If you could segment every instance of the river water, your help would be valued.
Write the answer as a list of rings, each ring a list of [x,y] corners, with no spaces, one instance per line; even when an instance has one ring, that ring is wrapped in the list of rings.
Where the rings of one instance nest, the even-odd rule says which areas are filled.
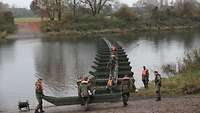
[[[78,75],[87,75],[90,70],[92,70],[90,66],[93,65],[94,58],[96,53],[96,40],[87,39],[75,40],[49,41],[38,38],[36,39],[24,39],[18,40],[4,44],[0,44],[0,111],[17,110],[17,104],[20,99],[28,99],[30,104],[32,108],[36,105],[36,101],[34,91],[34,84],[38,77],[43,78],[44,82],[44,92],[46,95],[57,96],[70,96],[77,95],[76,82]],[[174,32],[172,33],[149,33],[135,36],[131,35],[124,36],[120,36],[116,39],[125,49],[131,62],[132,70],[135,74],[134,76],[136,80],[136,86],[141,88],[142,84],[141,79],[141,74],[142,66],[145,65],[149,68],[150,72],[150,78],[153,79],[153,75],[152,71],[157,70],[161,71],[160,67],[165,64],[172,63],[176,63],[178,58],[184,57],[184,52],[193,48],[200,48],[200,33],[196,32]],[[46,102],[45,101],[45,106],[52,105]]]

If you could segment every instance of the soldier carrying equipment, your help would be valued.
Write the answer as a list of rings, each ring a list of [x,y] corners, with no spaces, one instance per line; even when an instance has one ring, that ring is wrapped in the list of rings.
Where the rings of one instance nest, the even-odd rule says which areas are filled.
[[[42,79],[39,78],[36,82],[35,85],[35,89],[36,97],[38,101],[38,104],[35,110],[35,113],[38,113],[39,112],[38,109],[39,111],[40,109],[40,113],[43,112],[44,112],[42,104],[43,104],[42,97],[43,99],[43,90]]]

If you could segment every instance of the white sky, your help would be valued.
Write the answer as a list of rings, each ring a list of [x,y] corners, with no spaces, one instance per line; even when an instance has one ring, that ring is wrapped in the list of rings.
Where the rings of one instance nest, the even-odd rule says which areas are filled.
[[[23,8],[21,7],[29,8],[29,6],[32,0],[0,0],[2,2],[7,3],[11,6],[19,7]],[[122,3],[125,3],[131,6],[132,6],[132,4],[136,1],[138,0],[118,0]]]

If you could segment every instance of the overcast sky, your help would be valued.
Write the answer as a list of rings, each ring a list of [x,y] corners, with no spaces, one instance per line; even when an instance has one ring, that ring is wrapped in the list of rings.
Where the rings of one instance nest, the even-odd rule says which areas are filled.
[[[1,1],[5,2],[3,3],[8,3],[10,6],[21,7],[29,8],[29,6],[32,0],[0,0]],[[131,6],[132,6],[132,4],[136,1],[138,0],[119,0],[120,2],[125,3]]]

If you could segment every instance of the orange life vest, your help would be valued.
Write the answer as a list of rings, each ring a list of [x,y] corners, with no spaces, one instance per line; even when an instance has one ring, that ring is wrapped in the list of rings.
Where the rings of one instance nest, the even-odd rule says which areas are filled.
[[[107,85],[107,86],[111,87],[112,85],[112,80],[108,80]]]
[[[37,91],[43,91],[42,81],[41,83],[41,81],[37,81],[35,85]]]
[[[112,49],[112,51],[116,51],[116,47],[113,46]]]
[[[142,71],[142,76],[148,76],[148,69],[146,69]]]

